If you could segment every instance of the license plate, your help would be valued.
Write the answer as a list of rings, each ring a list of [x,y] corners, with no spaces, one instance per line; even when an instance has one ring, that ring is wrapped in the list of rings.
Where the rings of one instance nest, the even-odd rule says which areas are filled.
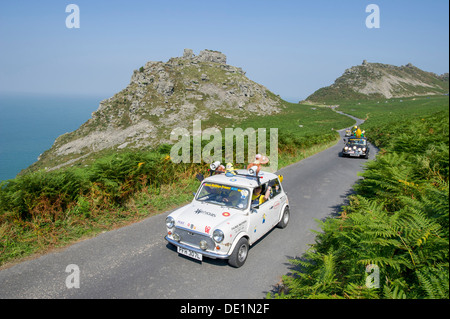
[[[202,261],[202,254],[198,253],[194,251],[183,248],[178,246],[177,248],[177,252],[181,254],[192,258],[198,260]]]
[[[358,153],[352,153],[349,155],[357,157],[361,155]]]

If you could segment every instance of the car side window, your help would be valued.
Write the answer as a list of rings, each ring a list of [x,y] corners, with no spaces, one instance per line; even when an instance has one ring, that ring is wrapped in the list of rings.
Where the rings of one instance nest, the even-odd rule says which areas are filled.
[[[273,184],[271,188],[271,191],[270,198],[274,198],[275,197],[281,193],[281,186],[278,179],[276,179],[270,184]]]
[[[266,183],[262,185],[262,187],[261,196],[264,197],[266,193],[269,186],[268,187],[268,183]],[[262,205],[270,199],[270,195],[269,198],[266,200],[263,199],[260,205]]]
[[[268,188],[268,183],[264,183],[266,184],[261,184],[261,190],[260,194],[256,199],[253,195],[252,198],[252,207],[254,207],[258,208],[266,202],[268,200],[264,200],[263,198]],[[270,194],[268,199],[269,200],[270,198]]]

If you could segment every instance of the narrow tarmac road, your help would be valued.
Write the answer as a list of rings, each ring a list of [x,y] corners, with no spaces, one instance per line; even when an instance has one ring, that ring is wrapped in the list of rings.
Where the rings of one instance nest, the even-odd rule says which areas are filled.
[[[344,143],[341,139],[335,146],[295,164],[281,169],[278,173],[285,176],[283,185],[289,197],[291,217],[290,223],[286,229],[274,229],[250,249],[248,258],[244,266],[238,269],[230,267],[226,261],[206,259],[202,262],[179,256],[174,249],[164,240],[165,230],[164,221],[169,212],[148,218],[135,224],[102,234],[94,238],[80,242],[60,251],[18,264],[10,268],[0,271],[0,298],[157,298],[207,299],[211,298],[230,299],[264,298],[280,280],[282,276],[292,271],[292,266],[288,260],[302,255],[315,238],[311,229],[319,230],[315,219],[324,219],[338,212],[358,179],[357,173],[363,169],[365,159],[338,157]],[[73,269],[79,270],[80,288],[67,288],[66,279],[73,273]],[[372,146],[370,159],[374,159],[375,151]],[[363,121],[355,119],[359,125]],[[345,130],[340,130],[342,138]]]

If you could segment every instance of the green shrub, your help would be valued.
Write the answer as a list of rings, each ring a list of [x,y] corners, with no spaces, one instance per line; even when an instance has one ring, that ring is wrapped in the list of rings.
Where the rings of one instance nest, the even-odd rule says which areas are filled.
[[[392,122],[377,126],[375,119],[368,125],[368,136],[375,139],[377,146],[384,148],[375,161],[368,162],[365,171],[360,175],[364,178],[355,186],[356,195],[351,196],[349,205],[345,206],[339,218],[329,218],[319,224],[323,232],[317,232],[316,242],[304,256],[290,262],[297,266],[293,276],[283,277],[288,293],[268,297],[286,298],[449,298],[449,186],[448,182],[449,150],[449,123],[448,110],[424,117],[409,117],[408,121]],[[380,288],[368,288],[365,283],[367,276],[365,269],[366,265],[378,265],[380,272]]]

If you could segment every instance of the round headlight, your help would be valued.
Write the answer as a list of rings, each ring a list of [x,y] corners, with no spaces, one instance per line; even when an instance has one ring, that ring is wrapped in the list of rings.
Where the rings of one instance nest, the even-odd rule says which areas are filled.
[[[207,246],[207,242],[205,240],[201,240],[203,241],[200,241],[199,246],[202,250],[206,250],[208,248]]]
[[[348,146],[346,146],[345,145],[344,150],[348,150]]]
[[[213,233],[213,237],[214,241],[218,243],[222,242],[224,238],[224,234],[220,229],[216,229]]]
[[[166,219],[166,224],[167,228],[171,229],[172,228],[174,227],[175,221],[173,217],[169,216]]]
[[[365,146],[362,150],[365,152],[366,151],[366,147]]]

